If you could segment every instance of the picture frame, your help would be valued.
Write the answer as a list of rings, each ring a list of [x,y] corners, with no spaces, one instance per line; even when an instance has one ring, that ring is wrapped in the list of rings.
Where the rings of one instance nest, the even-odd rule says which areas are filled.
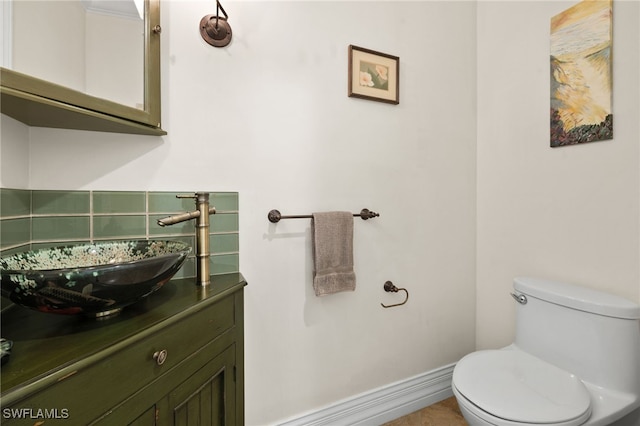
[[[399,104],[399,57],[353,45],[349,45],[348,52],[348,96],[358,98],[393,104]]]
[[[550,93],[550,147],[554,148],[597,141],[612,140],[614,134],[613,107],[613,67],[612,56],[613,39],[612,14],[613,0],[579,2],[551,18],[550,33],[550,66],[551,70]]]

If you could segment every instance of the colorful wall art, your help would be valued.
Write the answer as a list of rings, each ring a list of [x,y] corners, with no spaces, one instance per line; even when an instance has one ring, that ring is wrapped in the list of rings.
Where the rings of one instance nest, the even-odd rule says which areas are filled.
[[[583,0],[583,1],[555,16],[551,20],[550,49],[551,94],[550,113],[550,146],[554,147],[613,139],[611,50],[612,44],[612,0]]]

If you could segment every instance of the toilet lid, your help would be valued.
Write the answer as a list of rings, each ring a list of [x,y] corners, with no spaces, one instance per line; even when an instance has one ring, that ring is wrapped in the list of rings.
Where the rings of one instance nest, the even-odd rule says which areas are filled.
[[[590,396],[582,382],[574,375],[524,352],[517,349],[512,350],[501,350],[479,351],[466,356],[455,367],[453,377],[454,386],[466,398],[481,409],[493,416],[516,422],[544,424],[565,423],[569,425],[580,425],[591,415]]]

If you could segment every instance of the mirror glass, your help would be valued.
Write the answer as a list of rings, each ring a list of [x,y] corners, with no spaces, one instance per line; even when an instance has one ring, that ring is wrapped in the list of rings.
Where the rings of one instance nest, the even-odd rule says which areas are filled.
[[[3,25],[5,50],[9,48],[11,52],[4,54],[4,67],[100,98],[105,99],[144,111],[144,59],[145,39],[144,0],[4,0],[5,5],[11,3],[4,11],[4,23],[10,23],[10,30]]]

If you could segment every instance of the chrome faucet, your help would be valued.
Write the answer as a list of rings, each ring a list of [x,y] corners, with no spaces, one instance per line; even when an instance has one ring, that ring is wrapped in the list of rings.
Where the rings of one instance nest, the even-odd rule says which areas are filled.
[[[216,213],[215,207],[209,207],[209,192],[197,192],[194,194],[178,194],[175,198],[191,198],[195,199],[196,207],[195,211],[175,215],[157,220],[158,225],[163,227],[186,221],[192,219],[196,218],[196,256],[197,260],[196,269],[196,277],[197,285],[202,286],[207,286],[210,284],[209,261],[210,252],[209,251],[209,215]]]

